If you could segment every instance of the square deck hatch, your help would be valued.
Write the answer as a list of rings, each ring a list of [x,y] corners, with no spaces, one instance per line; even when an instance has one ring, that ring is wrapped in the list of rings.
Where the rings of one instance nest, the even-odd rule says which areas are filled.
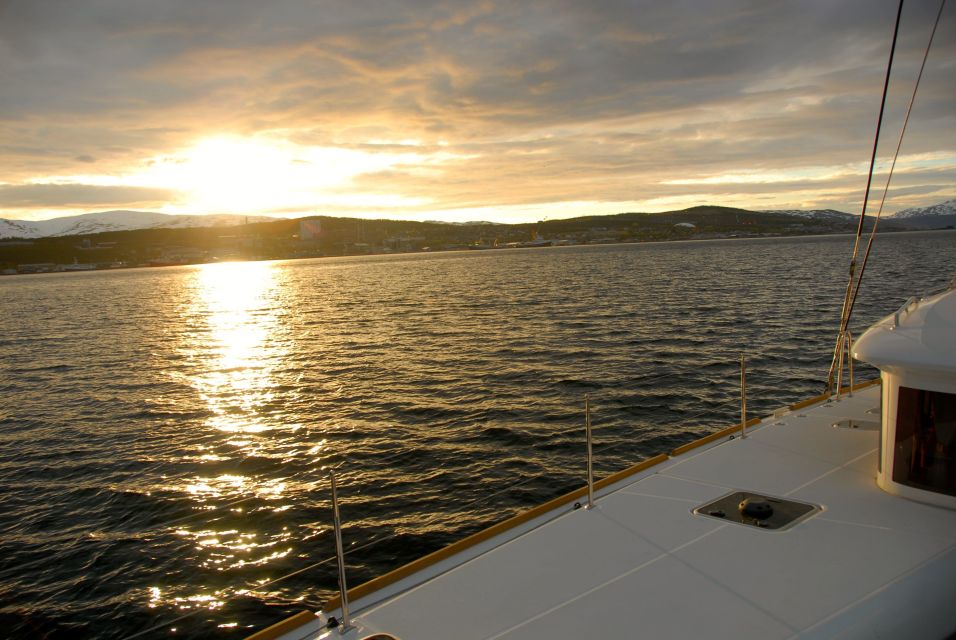
[[[757,528],[777,531],[787,529],[821,511],[821,507],[810,503],[745,491],[735,491],[694,509],[695,514]]]

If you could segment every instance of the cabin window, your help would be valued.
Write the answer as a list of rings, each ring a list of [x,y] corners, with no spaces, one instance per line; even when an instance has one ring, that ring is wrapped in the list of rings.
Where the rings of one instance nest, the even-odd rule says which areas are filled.
[[[898,396],[895,452],[893,468],[893,481],[924,490],[956,496],[956,394],[908,388],[900,386]]]

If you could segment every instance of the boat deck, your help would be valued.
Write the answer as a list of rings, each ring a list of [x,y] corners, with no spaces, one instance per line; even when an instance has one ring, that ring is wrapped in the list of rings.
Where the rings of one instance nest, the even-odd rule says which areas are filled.
[[[497,537],[488,551],[431,569],[431,579],[411,587],[407,581],[376,605],[369,596],[353,605],[354,629],[342,636],[340,629],[317,631],[326,615],[282,636],[286,638],[323,637],[365,638],[382,631],[402,640],[606,638],[646,638],[942,637],[956,628],[956,512],[887,495],[875,485],[879,429],[834,427],[840,419],[879,422],[880,389],[877,385],[843,398],[766,419],[742,438],[719,440],[670,459],[603,491],[592,510],[564,508],[558,516],[527,531]],[[818,504],[823,510],[785,530],[762,529],[693,513],[694,508],[736,490],[746,490]],[[939,620],[912,612],[941,611]],[[430,576],[424,569],[417,581]]]

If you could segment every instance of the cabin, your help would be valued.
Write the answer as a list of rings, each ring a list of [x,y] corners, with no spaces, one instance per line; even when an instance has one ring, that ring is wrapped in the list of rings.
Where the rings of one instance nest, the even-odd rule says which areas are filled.
[[[877,483],[887,493],[942,507],[956,508],[956,289],[950,287],[947,291],[924,299],[910,298],[894,313],[866,331],[854,345],[854,357],[881,369],[882,387],[881,411],[882,417]]]

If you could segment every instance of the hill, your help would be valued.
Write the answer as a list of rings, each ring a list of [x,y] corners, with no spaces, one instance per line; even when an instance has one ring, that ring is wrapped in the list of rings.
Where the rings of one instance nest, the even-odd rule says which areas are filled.
[[[956,227],[956,199],[951,199],[938,204],[925,207],[919,207],[902,210],[887,219],[912,228],[929,229],[935,229],[951,227]]]
[[[95,234],[104,232],[156,228],[187,228],[233,226],[253,222],[274,220],[274,218],[259,216],[252,217],[229,214],[195,215],[174,215],[151,212],[120,210],[109,211],[69,216],[40,221],[31,221],[0,219],[0,238],[33,238]]]
[[[7,273],[198,263],[227,260],[251,260],[409,252],[414,251],[482,249],[515,246],[537,247],[558,244],[588,244],[846,233],[856,230],[857,217],[837,211],[758,211],[716,206],[699,206],[681,210],[658,213],[632,212],[516,224],[487,223],[462,224],[392,220],[373,220],[320,216],[298,219],[269,219],[234,216],[169,216],[154,213],[113,211],[35,223],[6,222],[8,239],[0,241],[0,271]],[[881,231],[896,231],[910,228],[891,218],[881,225]],[[148,225],[139,229],[122,228],[133,225]],[[18,235],[10,237],[12,228]]]

